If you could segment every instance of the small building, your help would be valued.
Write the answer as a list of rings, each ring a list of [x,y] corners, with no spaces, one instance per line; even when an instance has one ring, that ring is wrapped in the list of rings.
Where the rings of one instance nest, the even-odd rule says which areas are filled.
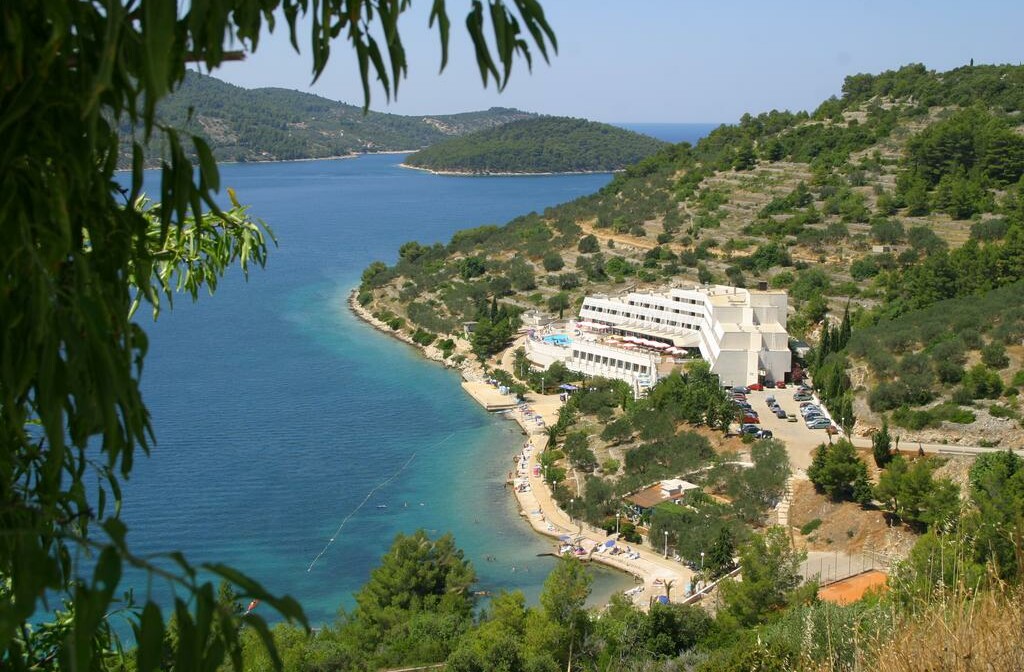
[[[538,329],[547,326],[555,321],[555,316],[535,309],[530,309],[521,314],[521,319],[523,328],[530,329]]]
[[[467,338],[471,338],[473,334],[478,323],[477,321],[468,321],[463,323],[464,335]]]
[[[681,479],[667,479],[641,489],[624,497],[624,501],[628,502],[635,513],[641,516],[662,503],[671,501],[677,503],[684,497],[686,492],[700,487]]]

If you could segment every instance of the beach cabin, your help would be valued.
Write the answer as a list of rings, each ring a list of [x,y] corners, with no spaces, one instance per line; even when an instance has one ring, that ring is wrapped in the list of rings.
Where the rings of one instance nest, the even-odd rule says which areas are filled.
[[[630,506],[631,510],[638,516],[642,517],[658,505],[665,502],[681,503],[686,492],[699,488],[699,486],[681,479],[666,479],[629,494],[624,499]]]

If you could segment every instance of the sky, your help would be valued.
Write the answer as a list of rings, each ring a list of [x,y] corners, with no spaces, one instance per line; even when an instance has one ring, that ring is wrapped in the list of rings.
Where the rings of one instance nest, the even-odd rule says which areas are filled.
[[[464,23],[469,0],[448,0],[453,33],[448,68],[439,75],[440,53],[438,35],[427,27],[431,0],[416,0],[398,23],[409,61],[409,77],[401,82],[397,99],[387,102],[379,86],[371,91],[371,109],[405,115],[448,114],[500,106],[613,123],[735,122],[744,112],[759,113],[773,109],[812,110],[830,95],[839,95],[845,75],[864,72],[875,73],[917,61],[939,72],[968,64],[1021,63],[1024,59],[1020,30],[1024,23],[1024,2],[1007,0],[948,1],[944,0],[831,1],[647,0],[540,0],[558,40],[558,52],[547,65],[535,50],[532,74],[519,62],[504,93],[482,85]],[[353,52],[338,42],[325,74],[311,86],[311,58],[294,53],[281,27],[242,62],[231,63],[209,74],[246,88],[272,86],[307,91],[335,100],[361,105],[362,95]]]

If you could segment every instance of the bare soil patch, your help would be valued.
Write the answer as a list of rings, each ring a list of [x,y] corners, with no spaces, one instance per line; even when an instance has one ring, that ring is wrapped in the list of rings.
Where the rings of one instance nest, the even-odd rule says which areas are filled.
[[[836,503],[816,492],[812,483],[808,481],[799,481],[794,484],[793,499],[789,513],[789,523],[798,534],[801,527],[817,519],[821,521],[820,525],[806,536],[797,534],[809,550],[838,551],[849,554],[877,554],[892,560],[905,558],[916,541],[917,535],[899,523],[891,527],[882,511],[876,510],[866,510],[851,502]]]

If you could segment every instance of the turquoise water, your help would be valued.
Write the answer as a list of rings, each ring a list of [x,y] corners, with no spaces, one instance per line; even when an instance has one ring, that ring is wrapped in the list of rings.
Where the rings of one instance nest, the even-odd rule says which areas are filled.
[[[399,245],[406,240],[445,241],[458,229],[507,219],[596,190],[610,178],[605,175],[509,178],[445,178],[399,168],[400,155],[323,162],[224,166],[223,182],[274,228],[281,242],[265,271],[254,273],[247,285],[233,276],[195,306],[184,300],[148,329],[152,340],[142,382],[159,441],[151,459],[139,463],[127,488],[126,516],[134,549],[145,554],[181,549],[194,561],[226,561],[251,574],[272,589],[299,597],[313,623],[330,621],[340,605],[348,605],[396,534],[423,528],[436,535],[450,530],[478,570],[481,590],[520,589],[534,600],[552,560],[535,556],[553,548],[523,523],[503,482],[522,437],[516,424],[485,413],[459,389],[457,375],[420,358],[418,352],[363,325],[348,312],[344,300],[364,267],[374,259],[392,261]],[[598,575],[598,592],[607,594],[624,584],[621,576],[605,570]],[[379,484],[390,479],[353,515],[338,535],[338,526]],[[166,600],[166,589],[157,583],[151,589]]]
[[[139,461],[126,488],[125,516],[133,549],[147,555],[181,549],[193,561],[223,561],[251,574],[273,591],[298,597],[313,623],[329,622],[366,580],[397,533],[424,528],[434,535],[450,531],[478,570],[480,590],[519,589],[534,601],[553,560],[536,556],[553,548],[525,524],[503,482],[522,439],[518,425],[484,412],[459,389],[457,375],[423,359],[414,350],[367,327],[348,312],[344,299],[369,261],[393,261],[403,241],[446,242],[458,229],[508,220],[597,190],[611,178],[607,175],[481,178],[437,176],[399,168],[402,155],[373,155],[350,160],[222,166],[222,181],[274,228],[280,242],[265,270],[254,272],[246,284],[234,273],[195,305],[183,298],[155,324],[147,324],[151,344],[142,380],[158,442],[150,459]],[[595,600],[632,585],[632,579],[602,568],[596,571]],[[167,586],[133,577],[136,590],[169,603]]]
[[[570,345],[572,343],[572,339],[568,336],[564,334],[551,334],[553,335],[544,336],[542,340],[555,345],[566,346]]]

